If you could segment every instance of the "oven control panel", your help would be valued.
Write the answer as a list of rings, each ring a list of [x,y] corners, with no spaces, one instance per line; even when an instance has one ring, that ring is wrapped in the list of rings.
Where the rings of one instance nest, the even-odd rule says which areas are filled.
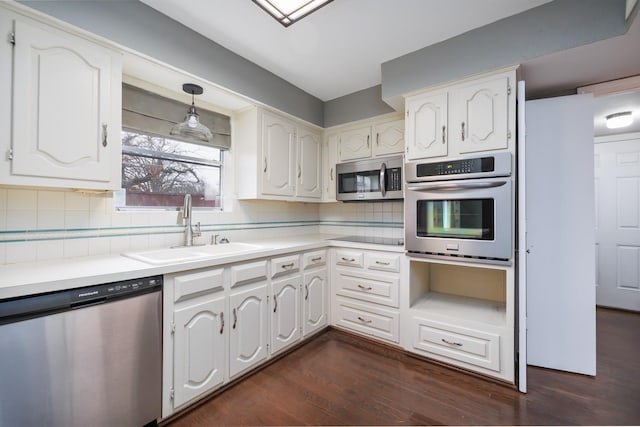
[[[493,156],[489,157],[467,159],[417,164],[417,176],[421,177],[447,175],[456,174],[454,175],[463,174],[478,173],[493,172],[495,169],[495,160]]]
[[[495,177],[503,177],[510,176],[512,172],[512,158],[511,153],[506,152],[487,154],[479,157],[473,157],[446,159],[433,161],[429,160],[417,160],[405,163],[405,179],[407,183],[462,179],[469,179]]]

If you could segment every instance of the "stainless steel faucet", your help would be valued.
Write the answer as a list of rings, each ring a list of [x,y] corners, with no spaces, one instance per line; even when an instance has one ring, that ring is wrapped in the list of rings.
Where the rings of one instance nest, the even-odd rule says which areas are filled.
[[[196,229],[194,232],[192,225],[192,199],[191,194],[185,194],[184,198],[184,202],[182,216],[185,221],[184,240],[184,246],[193,246],[193,238],[201,235],[200,228],[200,221],[196,225]]]

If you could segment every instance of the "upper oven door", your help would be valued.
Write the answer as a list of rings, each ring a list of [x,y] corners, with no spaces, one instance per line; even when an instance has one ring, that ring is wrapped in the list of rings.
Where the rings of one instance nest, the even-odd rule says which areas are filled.
[[[506,260],[512,258],[512,184],[510,178],[489,178],[483,179],[422,183],[412,183],[408,185],[405,200],[405,243],[408,250],[414,252],[489,258]]]

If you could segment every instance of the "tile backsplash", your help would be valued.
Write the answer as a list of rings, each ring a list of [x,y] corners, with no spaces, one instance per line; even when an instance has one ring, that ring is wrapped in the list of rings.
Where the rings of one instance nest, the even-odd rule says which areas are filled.
[[[180,212],[163,210],[158,211],[138,210],[116,211],[111,193],[94,194],[64,190],[0,188],[0,264],[119,253],[126,251],[148,249],[182,244],[183,228]],[[207,244],[215,233],[233,240],[276,237],[286,235],[316,233],[372,235],[387,237],[401,237],[403,233],[403,202],[355,203],[295,203],[272,201],[241,201],[230,199],[225,202],[231,209],[223,212],[194,209],[193,221],[201,223],[203,236],[197,239]]]

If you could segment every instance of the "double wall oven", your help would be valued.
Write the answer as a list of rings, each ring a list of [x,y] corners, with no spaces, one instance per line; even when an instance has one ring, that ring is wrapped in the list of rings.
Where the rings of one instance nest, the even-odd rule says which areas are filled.
[[[513,210],[512,159],[510,153],[499,153],[478,157],[473,157],[435,161],[422,160],[405,163],[405,174],[407,185],[405,191],[405,246],[410,256],[451,256],[494,261],[510,261],[513,256]]]

